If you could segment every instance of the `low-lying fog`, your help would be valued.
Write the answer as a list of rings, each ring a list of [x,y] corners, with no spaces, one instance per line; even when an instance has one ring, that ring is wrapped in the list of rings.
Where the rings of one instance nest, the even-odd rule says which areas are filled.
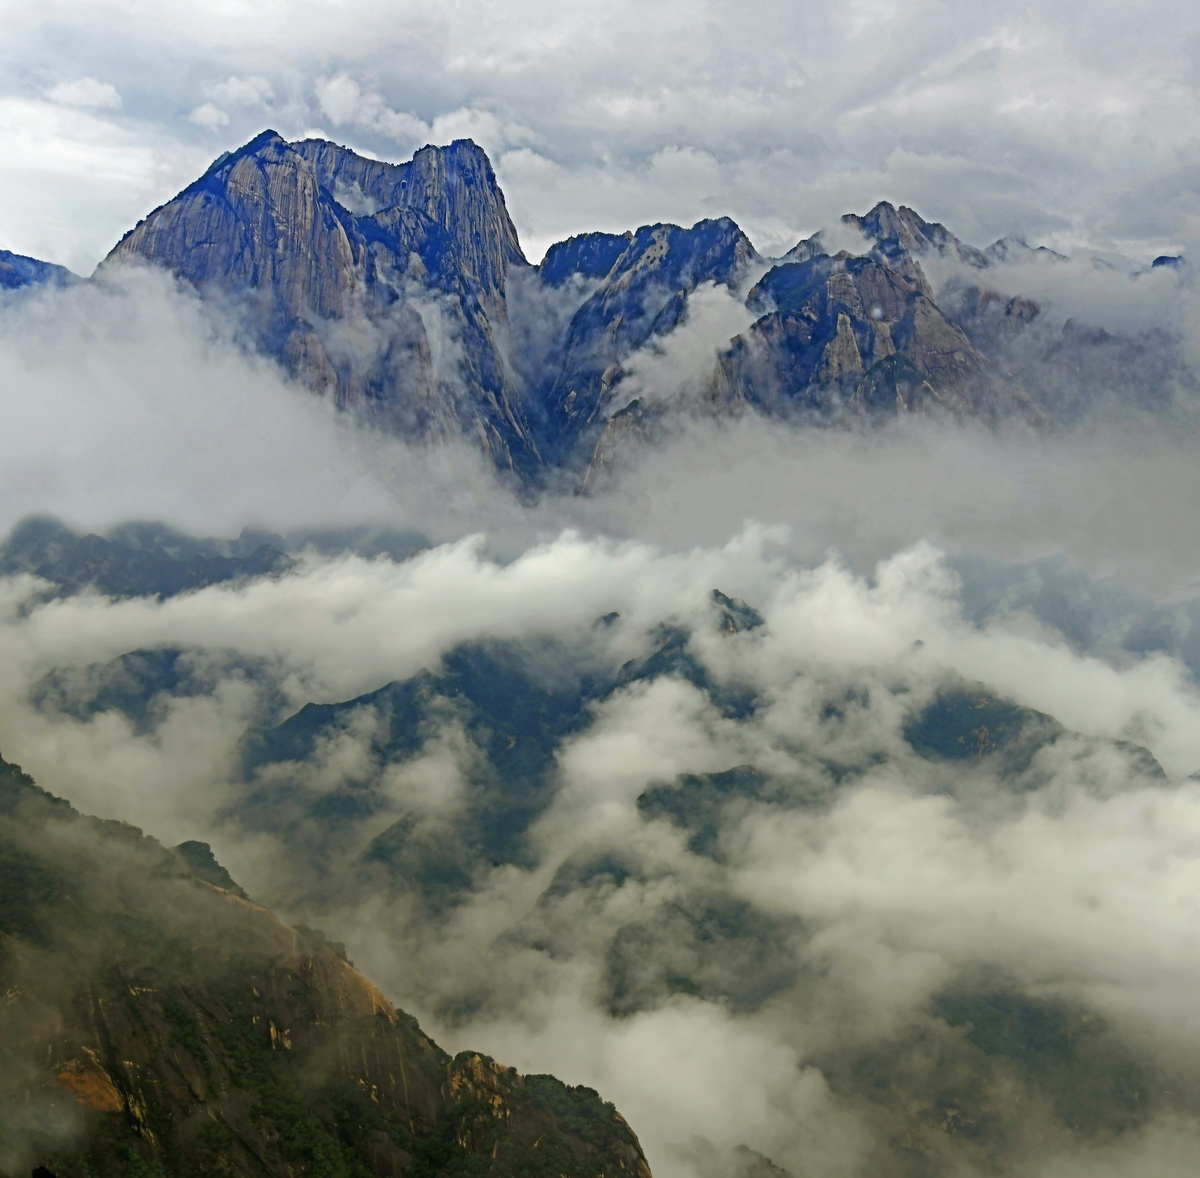
[[[597,1087],[638,1131],[657,1178],[753,1174],[754,1150],[797,1177],[858,1174],[1191,1175],[1200,1141],[1200,1023],[1195,1015],[1200,877],[1200,659],[1191,586],[1200,566],[1196,433],[1123,417],[1052,434],[913,421],[867,431],[798,429],[757,419],[693,423],[590,498],[566,486],[527,502],[464,446],[417,447],[363,434],[238,348],[231,329],[160,277],[140,275],[23,300],[0,314],[8,423],[0,442],[0,528],[42,512],[83,531],[156,518],[194,535],[232,538],[245,526],[276,532],[298,562],[288,573],[156,599],[54,594],[29,571],[0,579],[0,752],[82,810],[132,821],[166,842],[203,838],[254,898],[347,944],[350,957],[449,1050],[472,1046],[518,1067]],[[502,644],[525,678],[552,691],[603,682],[555,737],[546,793],[511,854],[471,859],[451,901],[362,867],[362,852],[393,824],[452,847],[496,770],[457,703],[423,713],[415,747],[399,755],[383,736],[391,716],[378,701],[340,711],[304,760],[243,767],[246,731],[278,724],[309,702],[340,703],[429,671],[463,643]],[[1062,726],[1018,763],[999,754],[937,759],[913,744],[913,719],[957,689],[1050,715]],[[980,993],[1071,1021],[1073,1059],[1128,1078],[1139,1099],[974,1039]],[[185,664],[139,719],[98,692],[120,655],[181,649]],[[325,831],[303,804],[356,789],[370,793],[370,814]],[[304,817],[280,829],[246,816],[244,794],[283,786]],[[350,539],[385,532],[425,538],[407,555],[364,555]],[[1126,1124],[1092,1124],[1069,1104],[1080,1089],[1097,1110],[1137,1106]],[[762,624],[724,625],[714,588],[758,610]],[[687,662],[640,663],[669,641],[663,624],[687,633]],[[305,543],[317,528],[350,536],[344,550]],[[329,858],[322,880],[302,860],[310,843]],[[707,784],[735,769],[740,783],[714,795]]]

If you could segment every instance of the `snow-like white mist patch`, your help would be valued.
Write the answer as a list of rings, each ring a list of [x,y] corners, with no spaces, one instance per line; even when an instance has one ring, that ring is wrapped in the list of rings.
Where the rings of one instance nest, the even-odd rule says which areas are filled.
[[[654,337],[622,363],[624,374],[612,390],[610,404],[614,412],[636,399],[650,405],[697,398],[712,381],[719,353],[728,348],[733,338],[751,326],[757,316],[746,307],[744,294],[714,282],[705,282],[690,293],[680,322],[667,333]]]

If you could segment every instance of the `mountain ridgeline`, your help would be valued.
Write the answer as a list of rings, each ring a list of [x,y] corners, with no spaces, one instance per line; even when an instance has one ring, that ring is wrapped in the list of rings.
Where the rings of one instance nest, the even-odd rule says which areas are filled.
[[[1015,414],[1040,422],[1079,409],[1062,388],[1076,384],[1082,356],[1096,342],[1072,325],[1047,337],[1031,330],[1041,311],[1036,301],[1000,291],[992,270],[1016,258],[1051,264],[1062,257],[1008,238],[979,251],[908,209],[880,202],[868,215],[842,219],[861,236],[861,253],[827,249],[819,233],[777,259],[763,258],[731,219],[704,220],[689,228],[659,223],[622,234],[586,233],[553,246],[537,267],[526,260],[485,152],[470,140],[423,148],[406,164],[382,163],[320,139],[288,143],[270,130],[216,161],[204,175],[141,222],[115,247],[101,267],[139,262],[165,268],[234,311],[254,345],[278,359],[293,375],[364,420],[408,438],[469,437],[501,467],[535,483],[553,468],[606,467],[629,435],[646,438],[681,408],[720,417],[748,412],[819,422],[934,411],[991,421]],[[632,378],[640,355],[662,353],[664,339],[695,327],[691,346],[707,374],[697,389],[643,388]],[[703,288],[744,309],[746,327],[732,336],[693,325],[693,297]],[[1130,339],[1106,351],[1103,366],[1111,384],[1138,366],[1145,347]],[[935,287],[924,267],[932,261],[957,275]],[[1156,374],[1156,388],[1185,378],[1169,366]]]

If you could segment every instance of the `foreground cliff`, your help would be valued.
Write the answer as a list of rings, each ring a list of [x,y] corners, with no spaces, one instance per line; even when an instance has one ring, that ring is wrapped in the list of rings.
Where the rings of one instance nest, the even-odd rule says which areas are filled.
[[[201,844],[169,851],[126,824],[88,819],[37,787],[16,767],[0,762],[0,1118],[0,1175],[26,1175],[39,1166],[58,1178],[117,1175],[477,1175],[650,1176],[636,1138],[618,1114],[589,1089],[567,1087],[548,1075],[524,1077],[476,1053],[449,1057],[393,1006],[318,933],[285,925],[242,896]]]

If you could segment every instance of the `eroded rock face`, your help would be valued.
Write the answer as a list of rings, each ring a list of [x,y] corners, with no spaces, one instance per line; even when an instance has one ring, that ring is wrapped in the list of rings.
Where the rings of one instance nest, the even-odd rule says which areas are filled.
[[[907,411],[935,404],[990,415],[1003,399],[1016,408],[1015,395],[994,378],[987,361],[959,326],[947,318],[926,292],[929,287],[915,260],[909,257],[906,273],[871,257],[817,255],[806,261],[775,266],[751,292],[750,302],[765,312],[721,358],[721,372],[712,395],[718,406],[750,405],[773,413],[831,415],[850,409]]]
[[[356,215],[372,216],[386,209],[404,207],[422,214],[449,235],[463,274],[491,315],[503,316],[506,275],[509,267],[527,265],[488,158],[481,148],[469,140],[459,140],[444,148],[428,146],[417,152],[409,163],[396,165],[368,159],[325,140],[309,139],[293,145],[295,151],[310,162],[323,187]]]
[[[539,267],[539,277],[544,285],[552,287],[560,286],[574,276],[600,281],[606,278],[632,242],[634,233],[613,234],[596,232],[578,235],[551,246]]]
[[[111,252],[104,266],[140,261],[167,268],[205,293],[233,304],[257,343],[315,389],[333,394],[340,406],[396,432],[417,436],[469,436],[478,439],[499,465],[527,469],[539,462],[530,431],[514,394],[497,337],[505,321],[505,281],[509,266],[527,266],[486,155],[470,141],[423,149],[406,165],[383,164],[318,139],[290,145],[270,130],[214,164],[205,175],[139,224]]]
[[[591,430],[599,431],[612,408],[605,395],[619,380],[621,363],[653,337],[665,333],[680,321],[689,294],[706,282],[734,289],[759,257],[744,233],[729,218],[702,221],[689,228],[663,224],[646,226],[623,238],[610,235],[587,235],[562,244],[549,253],[543,267],[544,280],[559,284],[572,272],[600,278],[600,285],[575,313],[563,341],[550,388],[544,394],[549,406],[551,439],[547,445],[565,458]]]
[[[614,1110],[589,1089],[568,1087],[547,1076],[525,1076],[472,1052],[450,1058],[343,958],[341,949],[310,929],[289,927],[236,892],[208,882],[189,868],[192,857],[168,851],[130,826],[81,817],[65,803],[42,792],[16,768],[0,762],[0,1063],[0,1173],[28,1173],[40,1165],[59,1178],[103,1178],[134,1173],[183,1177],[317,1173],[393,1175],[467,1172],[504,1178],[538,1171],[576,1178],[650,1178],[637,1138]],[[211,854],[204,854],[201,873],[213,878]]]

